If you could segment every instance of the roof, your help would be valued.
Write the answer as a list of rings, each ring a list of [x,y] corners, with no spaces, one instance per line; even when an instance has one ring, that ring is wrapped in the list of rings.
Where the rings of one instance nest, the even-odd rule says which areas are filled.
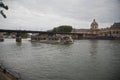
[[[109,28],[116,29],[120,29],[120,22],[116,23],[115,23]]]

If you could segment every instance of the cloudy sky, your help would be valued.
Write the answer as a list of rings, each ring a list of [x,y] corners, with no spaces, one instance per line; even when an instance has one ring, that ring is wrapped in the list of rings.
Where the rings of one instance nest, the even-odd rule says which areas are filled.
[[[17,29],[40,30],[48,30],[61,25],[70,25],[74,27],[72,28],[79,28],[77,29],[84,28],[90,28],[90,25],[93,19],[96,19],[99,25],[99,28],[109,27],[111,25],[115,22],[120,22],[120,9],[119,11],[120,5],[120,0],[3,0],[3,2],[9,6],[9,10],[8,11],[4,10],[7,16],[7,19],[4,19],[0,14],[0,29]]]

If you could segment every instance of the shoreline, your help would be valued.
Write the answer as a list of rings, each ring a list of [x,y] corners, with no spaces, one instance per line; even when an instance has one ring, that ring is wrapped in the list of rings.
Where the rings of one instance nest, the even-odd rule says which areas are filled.
[[[12,74],[6,69],[2,66],[0,64],[0,80],[18,80],[20,79],[16,77]]]

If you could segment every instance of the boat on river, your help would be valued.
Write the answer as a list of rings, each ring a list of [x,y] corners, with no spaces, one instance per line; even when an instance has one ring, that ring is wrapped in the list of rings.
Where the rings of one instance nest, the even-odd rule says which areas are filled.
[[[61,40],[62,43],[67,44],[74,43],[74,42],[71,36],[63,36]]]
[[[38,41],[36,42],[46,43],[59,44],[69,44],[74,43],[74,41],[71,36],[66,35],[62,36],[64,35],[59,35],[45,36],[41,36],[35,35],[33,36],[32,34],[31,39],[31,41],[34,42]]]

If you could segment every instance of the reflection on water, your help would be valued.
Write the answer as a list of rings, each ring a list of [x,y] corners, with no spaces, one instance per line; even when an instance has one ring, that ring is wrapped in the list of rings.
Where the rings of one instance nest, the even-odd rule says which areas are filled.
[[[14,71],[20,74],[22,80],[119,80],[120,78],[119,74],[120,74],[120,49],[120,41],[116,41],[92,40],[79,40],[74,42],[76,43],[68,45],[54,44],[47,44],[36,42],[31,42],[27,40],[23,40],[22,43],[16,43],[15,40],[10,39],[6,39],[5,42],[0,43],[0,63],[2,63],[7,68],[12,71]]]
[[[23,44],[20,42],[16,42],[16,46],[21,46]]]
[[[90,43],[90,50],[91,56],[95,56],[97,54],[98,42],[97,40],[91,40]]]

